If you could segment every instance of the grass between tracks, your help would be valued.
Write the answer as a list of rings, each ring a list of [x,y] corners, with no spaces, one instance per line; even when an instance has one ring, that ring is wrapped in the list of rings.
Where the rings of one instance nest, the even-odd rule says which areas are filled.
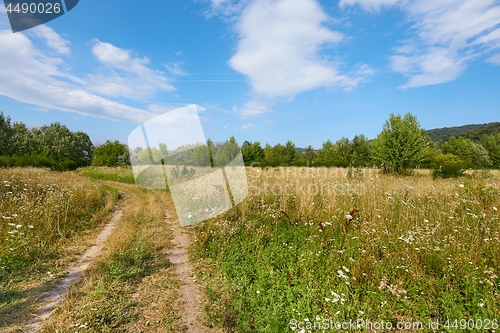
[[[175,276],[174,268],[170,265],[166,257],[170,243],[170,233],[164,220],[165,211],[171,203],[167,194],[161,191],[154,192],[139,189],[135,185],[113,184],[121,191],[125,193],[122,205],[122,218],[118,220],[115,230],[108,239],[103,253],[85,274],[83,279],[72,288],[68,296],[44,327],[44,332],[182,332],[186,330],[179,321],[182,304],[176,291],[179,283]]]

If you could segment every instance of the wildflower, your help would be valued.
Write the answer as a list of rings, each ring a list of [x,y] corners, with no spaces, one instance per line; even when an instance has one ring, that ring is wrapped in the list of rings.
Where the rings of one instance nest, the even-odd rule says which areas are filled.
[[[258,294],[260,294],[260,291],[258,290],[255,292]]]
[[[497,207],[493,207],[493,210],[496,211],[497,211]]]
[[[464,188],[466,186],[463,184],[459,184],[460,189],[461,188]]]
[[[190,214],[189,213],[188,218],[191,218],[193,216]]]
[[[349,277],[343,272],[345,271],[339,270],[337,272],[340,278],[349,279]]]
[[[381,307],[384,307],[387,303],[387,301],[382,301],[381,303]]]
[[[387,285],[388,281],[388,279],[384,276],[381,281],[378,288],[380,290],[384,289]]]

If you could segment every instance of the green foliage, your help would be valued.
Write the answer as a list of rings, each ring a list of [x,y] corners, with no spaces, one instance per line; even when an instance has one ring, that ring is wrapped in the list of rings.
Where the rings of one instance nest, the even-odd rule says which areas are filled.
[[[0,114],[0,154],[1,156],[10,154],[12,150],[12,128],[11,121],[10,117],[5,117],[3,113],[1,111]]]
[[[263,165],[272,166],[281,166],[279,165],[287,166],[296,165],[300,164],[299,155],[293,142],[289,141],[283,146],[280,142],[273,147],[267,143],[264,149],[264,156]]]
[[[433,169],[432,175],[434,179],[439,178],[457,178],[463,176],[465,171],[464,164],[460,162],[454,162],[456,163],[451,162],[453,163],[447,163],[441,164]]]
[[[241,149],[243,158],[245,163],[251,164],[253,162],[259,162],[263,160],[264,158],[264,151],[259,141],[252,143],[248,141],[245,141],[242,146]]]
[[[421,127],[416,117],[409,113],[403,116],[391,114],[389,119],[385,124],[382,131],[378,136],[374,143],[374,155],[375,161],[382,165],[385,172],[404,173],[410,168],[418,165],[428,152],[430,141],[429,137]]]
[[[130,165],[130,160],[128,147],[116,140],[112,142],[108,140],[106,143],[96,148],[95,147],[92,164],[94,166],[109,166],[109,167]]]
[[[25,124],[21,123],[17,123],[11,124],[10,117],[5,117],[0,111],[0,157],[0,166],[26,166],[49,167],[55,170],[64,170],[75,169],[82,166],[90,165],[92,155],[93,145],[88,135],[82,132],[72,132],[65,126],[57,122],[37,128],[29,130]]]
[[[483,147],[487,150],[491,163],[491,167],[499,169],[500,167],[500,134],[495,134],[497,135],[486,135],[481,138],[480,142]]]
[[[434,142],[443,141],[447,140],[453,136],[461,136],[472,139],[481,137],[484,135],[489,135],[499,133],[500,129],[500,123],[481,124],[467,125],[455,127],[448,127],[435,129],[426,131],[429,136]]]
[[[452,137],[442,145],[442,152],[445,154],[452,154],[458,157],[465,162],[466,162],[473,166],[478,167],[490,167],[492,164],[488,152],[484,147],[479,144],[474,143],[472,140],[460,137],[458,138]]]

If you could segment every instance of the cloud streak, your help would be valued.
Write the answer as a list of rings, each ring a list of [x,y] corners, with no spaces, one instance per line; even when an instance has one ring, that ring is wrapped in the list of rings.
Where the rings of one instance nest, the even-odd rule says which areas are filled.
[[[158,91],[164,91],[168,92],[176,90],[169,82],[162,72],[153,70],[147,67],[150,62],[148,58],[141,58],[133,57],[131,51],[120,48],[106,42],[102,42],[98,40],[93,40],[92,52],[98,61],[109,68],[111,73],[110,75],[89,75],[87,79],[88,83],[88,89],[94,92],[105,96],[114,97],[123,97],[135,99],[143,99],[148,98]]]
[[[469,61],[476,58],[487,54],[493,50],[500,48],[500,4],[494,0],[444,0],[440,1],[422,0],[407,1],[403,0],[340,0],[340,7],[357,4],[366,10],[373,11],[378,11],[383,7],[392,5],[397,6],[405,13],[407,22],[412,23],[411,31],[415,36],[402,42],[402,46],[395,49],[395,54],[390,57],[391,65],[393,70],[407,77],[408,81],[399,88],[408,88],[426,86],[448,82],[457,79],[465,70]],[[495,60],[497,56],[493,55],[488,61],[494,64],[498,64]]]
[[[50,56],[34,46],[32,41],[23,33],[14,34],[9,30],[0,30],[0,77],[9,79],[0,80],[0,94],[24,103],[30,104],[46,109],[53,109],[77,113],[83,115],[98,117],[134,123],[141,123],[153,117],[153,113],[110,100],[92,92],[86,84],[86,80],[76,77],[61,69],[66,67],[65,61],[59,57]],[[34,29],[30,35],[43,38],[51,49],[62,55],[70,54],[69,43],[50,28]],[[154,77],[155,73],[146,70],[142,63],[137,62],[137,66],[131,70],[137,73]],[[128,60],[121,58],[122,64]],[[69,80],[60,80],[64,78]]]

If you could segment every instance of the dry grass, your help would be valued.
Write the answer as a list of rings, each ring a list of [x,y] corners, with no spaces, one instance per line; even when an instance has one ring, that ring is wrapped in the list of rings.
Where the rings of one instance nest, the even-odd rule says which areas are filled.
[[[173,204],[165,192],[144,191],[133,185],[113,184],[126,194],[123,203],[123,214],[114,231],[107,240],[104,252],[86,273],[81,282],[74,286],[66,299],[46,325],[43,332],[184,332],[185,328],[179,324],[181,305],[176,289],[179,283],[171,266],[166,259],[171,235],[164,221],[165,211],[172,208]]]
[[[74,260],[91,242],[107,217],[117,199],[117,192],[85,178],[75,177],[74,173],[54,173],[47,170],[29,168],[0,169],[0,245],[0,327],[13,327],[25,319],[26,315],[41,292],[52,287],[55,282],[64,272],[64,267]]]

